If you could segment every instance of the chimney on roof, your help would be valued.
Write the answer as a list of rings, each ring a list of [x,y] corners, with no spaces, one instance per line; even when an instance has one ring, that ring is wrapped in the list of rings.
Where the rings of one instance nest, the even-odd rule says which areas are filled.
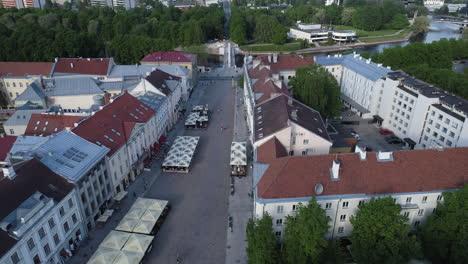
[[[55,59],[56,64],[58,62],[59,58],[57,56]]]
[[[0,138],[4,138],[5,136],[5,134],[4,133],[0,133]]]
[[[268,56],[268,62],[270,62],[271,64],[272,60],[272,56],[270,53]]]
[[[8,179],[12,180],[16,177],[16,173],[13,167],[9,165],[4,165],[3,167],[2,165],[2,170],[5,177],[10,178]]]
[[[335,181],[339,180],[340,161],[336,159],[332,161],[332,167],[330,171],[332,180]]]
[[[288,104],[289,106],[293,106],[293,101],[292,97],[288,97]]]
[[[276,54],[273,54],[273,63],[277,63],[278,61],[278,54],[274,53]]]
[[[378,68],[382,67],[383,64],[379,64],[381,63],[377,64],[377,67],[380,67]]]
[[[356,145],[355,152],[356,153],[358,153],[361,161],[364,160],[366,160],[366,152],[364,148],[363,150],[360,146]]]
[[[389,66],[385,67],[389,70],[391,70],[391,67]]]
[[[73,63],[70,63],[70,68],[73,68],[74,67]]]
[[[297,109],[293,109],[291,112],[291,117],[292,119],[297,121],[298,118],[297,113]]]
[[[91,59],[89,58],[87,58],[87,61],[91,61]]]
[[[391,152],[380,152],[380,150],[377,154],[377,160],[381,162],[388,161],[393,161],[393,153]]]
[[[371,60],[372,59],[367,59],[366,62],[368,64],[370,64]]]

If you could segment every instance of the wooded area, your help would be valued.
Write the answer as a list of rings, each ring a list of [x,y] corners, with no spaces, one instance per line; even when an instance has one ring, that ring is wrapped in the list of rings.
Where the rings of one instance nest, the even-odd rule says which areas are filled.
[[[224,35],[224,24],[225,18],[222,8],[215,6],[206,7],[198,6],[184,12],[176,8],[163,6],[160,2],[156,2],[153,9],[139,8],[128,10],[113,10],[107,7],[81,7],[78,12],[72,11],[70,7],[60,8],[49,5],[43,9],[6,9],[0,8],[0,43],[0,61],[52,61],[56,57],[108,57],[113,56],[118,63],[127,64],[135,64],[150,51],[171,50],[178,46],[188,46],[202,44],[211,39],[222,39]]]

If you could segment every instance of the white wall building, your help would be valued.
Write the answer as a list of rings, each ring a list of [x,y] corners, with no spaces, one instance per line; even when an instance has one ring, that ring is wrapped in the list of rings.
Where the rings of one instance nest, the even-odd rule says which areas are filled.
[[[283,146],[272,140],[257,149],[256,156],[257,161],[254,165],[254,183],[255,189],[254,216],[259,219],[267,212],[273,219],[273,227],[278,237],[282,237],[285,225],[285,217],[289,215],[294,216],[300,203],[305,204],[314,196],[330,218],[330,228],[326,236],[330,238],[349,236],[353,230],[349,218],[357,213],[358,205],[374,198],[391,196],[402,208],[402,214],[408,217],[408,224],[414,228],[423,223],[426,217],[434,212],[438,202],[443,202],[442,192],[459,188],[461,184],[467,183],[466,174],[468,170],[468,148],[452,148],[441,151],[435,150],[420,150],[380,153],[367,153],[357,148],[358,153],[324,155],[320,156],[294,157],[285,157],[286,151]],[[440,181],[440,177],[444,177],[444,181]]]
[[[2,205],[0,225],[0,233],[2,248],[0,255],[0,264],[8,264],[23,263],[27,264],[38,263],[61,263],[68,258],[67,253],[75,250],[87,233],[80,206],[77,190],[67,179],[53,172],[36,159],[32,159],[16,166],[14,170],[4,168],[3,175],[0,185],[2,200],[9,202]]]
[[[300,21],[296,24],[296,28],[290,28],[288,35],[289,38],[307,40],[308,43],[319,42],[327,41],[330,38],[337,42],[353,42],[356,38],[356,31],[350,30],[338,30],[331,27],[324,26],[323,28],[321,24],[316,24],[312,23],[308,24],[301,23]]]

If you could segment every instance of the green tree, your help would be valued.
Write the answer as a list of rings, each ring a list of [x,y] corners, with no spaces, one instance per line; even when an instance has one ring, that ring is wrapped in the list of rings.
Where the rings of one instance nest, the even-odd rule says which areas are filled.
[[[328,244],[323,253],[321,259],[319,263],[324,264],[344,264],[346,260],[345,248],[340,247],[339,240],[332,239],[328,241]]]
[[[468,185],[464,185],[457,191],[443,193],[444,203],[438,203],[437,208],[435,213],[428,217],[420,233],[424,252],[426,257],[437,263],[450,263],[459,264],[466,263],[468,256],[468,251],[466,246],[468,242]]]
[[[341,103],[339,99],[340,93],[339,85],[333,75],[328,72],[324,68],[317,65],[310,65],[312,66],[300,68],[296,70],[296,76],[292,78],[289,83],[292,87],[293,95],[299,100],[310,107],[320,112],[322,116],[332,118],[340,114]]]
[[[354,13],[355,15],[356,10],[353,8],[344,8],[344,9],[341,16],[341,22],[345,25],[351,26],[352,25],[353,17]]]
[[[381,8],[375,5],[365,6],[367,7],[358,8],[356,12],[353,16],[353,26],[356,28],[369,31],[373,31],[381,29],[383,25],[383,13]]]
[[[411,26],[414,35],[420,35],[424,34],[429,31],[429,27],[430,21],[427,17],[419,16],[417,17],[416,17],[413,23],[412,28]]]
[[[443,5],[442,7],[435,10],[434,13],[440,15],[447,15],[449,14],[449,10],[447,5]]]
[[[369,202],[359,205],[359,210],[356,215],[351,217],[350,220],[353,226],[353,231],[351,236],[352,250],[353,256],[358,263],[387,263],[392,264],[407,263],[411,258],[420,256],[420,245],[415,236],[407,236],[410,230],[410,226],[405,224],[409,219],[401,214],[401,206],[395,203],[391,197],[374,199],[373,197]]]
[[[404,14],[396,14],[392,19],[392,20],[385,25],[386,28],[395,29],[401,29],[407,27],[409,24],[408,20]]]
[[[272,218],[266,212],[261,219],[257,220],[249,219],[247,225],[246,231],[247,241],[247,255],[249,264],[273,264],[277,263],[277,242],[272,226]]]
[[[185,47],[183,49],[184,52],[192,54],[196,54],[198,62],[207,62],[208,56],[208,54],[207,49],[205,45],[195,45],[191,46]]]
[[[326,215],[325,211],[320,207],[315,198],[312,198],[306,206],[300,204],[296,216],[286,216],[286,226],[284,232],[284,248],[285,262],[289,264],[294,264],[317,263],[320,259],[328,243],[325,238],[325,234],[328,230],[329,226],[328,223],[330,219]]]

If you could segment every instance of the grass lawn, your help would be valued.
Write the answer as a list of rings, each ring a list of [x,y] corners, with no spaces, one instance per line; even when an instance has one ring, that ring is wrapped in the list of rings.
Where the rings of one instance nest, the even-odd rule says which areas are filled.
[[[348,26],[340,25],[334,25],[333,27],[337,29],[344,30],[355,30],[358,37],[369,37],[385,35],[393,34],[399,31],[399,30],[392,29],[388,29],[373,31],[368,31],[356,29],[352,27]]]
[[[382,37],[375,36],[377,37],[361,38],[360,40],[363,42],[371,42],[389,40],[396,39],[400,39],[406,37],[411,31],[411,29],[406,29],[401,32],[400,33],[393,36],[380,36]]]
[[[293,51],[298,50],[300,49],[300,45],[297,41],[292,43],[288,43],[283,45],[265,44],[259,44],[240,46],[241,50],[242,49],[250,51]]]

